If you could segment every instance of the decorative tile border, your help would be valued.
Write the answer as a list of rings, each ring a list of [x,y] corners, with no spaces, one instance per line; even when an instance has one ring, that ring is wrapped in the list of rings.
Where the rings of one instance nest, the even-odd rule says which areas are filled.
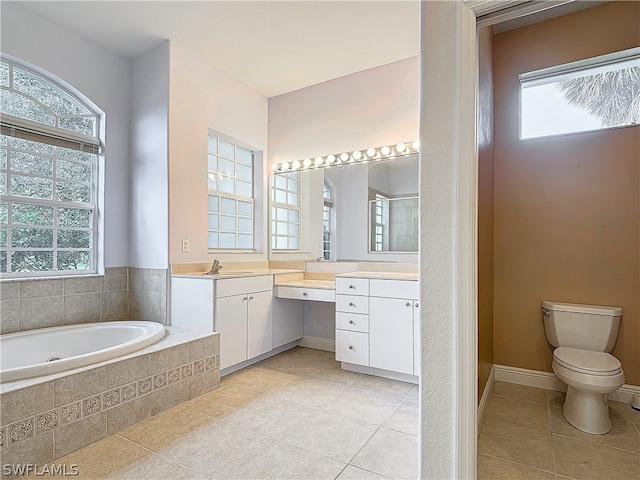
[[[13,423],[0,427],[0,448],[4,448],[40,434],[54,430],[60,427],[91,416],[123,404],[135,399],[188,379],[209,370],[219,368],[221,355],[217,354],[193,362],[175,367],[163,372],[87,397],[52,410],[45,411]]]

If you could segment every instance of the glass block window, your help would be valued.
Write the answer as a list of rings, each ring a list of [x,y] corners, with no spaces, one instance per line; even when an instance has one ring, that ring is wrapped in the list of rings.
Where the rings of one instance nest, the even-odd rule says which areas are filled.
[[[325,260],[331,260],[332,224],[333,201],[331,188],[325,180],[324,184],[323,195],[324,199],[323,212],[323,256]]]
[[[245,148],[234,143],[210,134],[208,138],[208,215],[207,244],[209,249],[253,250],[254,220],[253,175],[253,164],[254,156],[252,150]]]
[[[272,232],[272,250],[300,250],[300,172],[288,172],[290,173],[277,174],[273,175],[271,206]]]
[[[0,64],[0,110],[3,115],[0,139],[0,273],[7,277],[26,277],[96,272],[97,214],[97,147],[98,115],[72,94],[48,79],[12,62],[2,60]],[[84,145],[83,138],[90,139],[90,145]]]
[[[376,194],[375,199],[371,201],[371,215],[372,219],[371,226],[373,230],[371,237],[372,240],[371,251],[378,252],[386,250],[388,234],[389,214],[389,199],[382,195]]]

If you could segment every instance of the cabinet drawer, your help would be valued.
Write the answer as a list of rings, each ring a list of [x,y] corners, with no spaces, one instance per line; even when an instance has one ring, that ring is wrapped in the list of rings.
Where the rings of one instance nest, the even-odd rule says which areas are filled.
[[[339,312],[367,314],[369,313],[369,298],[365,297],[348,295],[342,295],[336,294],[336,311]]]
[[[263,276],[242,277],[226,279],[217,279],[215,282],[215,294],[216,298],[224,297],[260,291],[272,290],[273,284],[273,275],[261,275]]]
[[[369,335],[366,333],[346,331],[344,330],[336,330],[336,360],[343,362],[367,366],[369,365]]]
[[[336,294],[352,295],[367,296],[369,295],[369,278],[348,278],[336,277],[335,281],[336,283]]]
[[[419,294],[418,281],[405,280],[370,279],[370,296],[375,297],[397,298],[408,299],[419,299]]]
[[[335,302],[335,291],[331,289],[308,288],[277,286],[276,296],[279,298],[284,298],[306,300],[326,302]]]
[[[354,331],[368,333],[369,331],[369,315],[348,313],[340,312],[336,312],[335,323],[336,329]]]

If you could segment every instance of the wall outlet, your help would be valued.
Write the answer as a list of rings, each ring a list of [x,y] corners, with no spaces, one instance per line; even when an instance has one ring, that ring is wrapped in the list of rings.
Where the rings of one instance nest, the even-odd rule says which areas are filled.
[[[182,240],[182,252],[189,252],[190,245],[189,244],[189,240]]]

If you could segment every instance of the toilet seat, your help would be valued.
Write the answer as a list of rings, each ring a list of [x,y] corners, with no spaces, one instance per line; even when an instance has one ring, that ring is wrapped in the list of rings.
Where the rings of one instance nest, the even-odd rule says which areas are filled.
[[[585,350],[566,347],[559,347],[554,350],[553,357],[555,362],[564,367],[574,372],[598,376],[611,376],[621,374],[621,364],[618,359],[608,353]]]

